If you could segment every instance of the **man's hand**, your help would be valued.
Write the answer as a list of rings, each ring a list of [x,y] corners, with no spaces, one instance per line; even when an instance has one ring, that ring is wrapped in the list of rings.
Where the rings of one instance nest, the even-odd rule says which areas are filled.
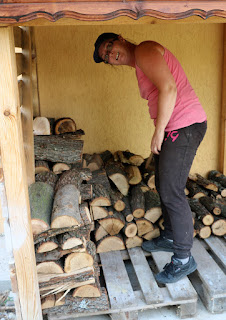
[[[162,131],[158,131],[156,129],[152,138],[151,145],[151,151],[155,154],[159,154],[160,150],[161,152],[161,147],[164,137],[164,130]]]

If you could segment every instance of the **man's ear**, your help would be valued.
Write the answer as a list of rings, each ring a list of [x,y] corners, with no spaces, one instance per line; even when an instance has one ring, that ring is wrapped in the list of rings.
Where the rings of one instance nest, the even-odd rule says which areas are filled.
[[[126,40],[120,35],[118,35],[118,40],[121,40],[119,41],[125,42]]]

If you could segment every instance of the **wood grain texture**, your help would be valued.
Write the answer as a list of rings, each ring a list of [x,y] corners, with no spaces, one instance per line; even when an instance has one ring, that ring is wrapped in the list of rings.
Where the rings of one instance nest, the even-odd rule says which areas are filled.
[[[22,133],[18,87],[16,69],[16,59],[15,54],[13,32],[12,28],[0,28],[0,67],[1,71],[0,76],[0,124],[1,128],[0,133],[2,164],[3,162],[6,194],[8,206],[13,251],[15,262],[17,283],[18,287],[17,296],[19,300],[20,308],[18,311],[18,319],[42,319],[41,307],[36,269],[34,247],[30,219],[30,210],[28,196],[28,189]],[[23,267],[26,260],[26,269]]]
[[[18,23],[22,23],[34,20],[39,18],[43,18],[49,21],[54,22],[62,18],[70,18],[82,21],[107,21],[121,16],[125,16],[130,18],[136,20],[146,16],[167,20],[176,20],[183,19],[194,16],[198,16],[205,20],[211,17],[226,18],[226,1],[175,1],[130,1],[126,2],[118,1],[100,1],[101,5],[97,2],[93,1],[85,2],[87,1],[71,2],[70,1],[60,2],[47,1],[40,3],[35,2],[7,3],[2,2],[1,7],[0,22],[8,25]]]
[[[220,170],[225,176],[226,174],[226,137],[225,139],[226,133],[226,25],[224,25],[224,29],[223,48],[223,65],[222,84],[222,96],[221,115],[221,128],[220,135],[221,133],[220,140],[220,149],[219,147],[220,153]]]

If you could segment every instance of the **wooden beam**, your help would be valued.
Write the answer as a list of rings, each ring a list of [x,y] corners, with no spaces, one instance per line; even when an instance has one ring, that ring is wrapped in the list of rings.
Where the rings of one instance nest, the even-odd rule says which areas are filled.
[[[14,35],[15,47],[22,48],[22,29],[19,27],[14,27],[13,30],[14,31]]]
[[[11,26],[6,28],[0,28],[0,125],[1,129],[0,132],[1,152],[5,184],[5,188],[8,210],[13,252],[15,262],[15,266],[17,285],[14,291],[17,290],[16,295],[18,298],[20,308],[17,308],[17,318],[24,320],[38,320],[42,319],[42,315],[37,276],[34,247],[30,219],[30,212],[27,181],[22,133],[20,113],[20,108],[16,67],[16,60],[13,33]]]
[[[222,98],[221,117],[221,128],[220,147],[220,170],[225,176],[226,174],[226,23],[224,26],[223,46],[223,65],[222,84]]]

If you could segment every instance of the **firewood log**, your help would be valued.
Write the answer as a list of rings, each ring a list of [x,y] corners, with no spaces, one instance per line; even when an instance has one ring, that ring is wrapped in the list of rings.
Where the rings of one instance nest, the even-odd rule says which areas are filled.
[[[130,166],[125,167],[125,170],[127,174],[129,184],[131,185],[135,185],[139,184],[142,180],[142,178],[138,167],[133,165],[128,165]]]
[[[65,163],[55,163],[52,168],[52,171],[56,174],[60,174],[65,171],[67,171],[71,169],[71,166]]]
[[[201,197],[206,196],[208,195],[208,191],[207,191],[203,188],[200,186],[195,182],[188,178],[186,185],[186,187],[189,191],[189,197],[196,199],[200,198]]]
[[[144,158],[142,156],[134,154],[128,151],[124,151],[122,152],[123,154],[123,158],[127,160],[129,162],[126,162],[136,166],[140,166],[144,161]]]
[[[83,201],[87,200],[91,200],[93,197],[93,188],[91,184],[81,184],[80,188],[81,200]]]
[[[218,189],[217,185],[209,180],[206,179],[200,175],[196,173],[196,174],[191,175],[190,173],[189,178],[190,179],[206,189],[211,190],[217,192],[218,190]]]
[[[106,171],[105,169],[101,169],[92,172],[92,179],[91,177],[90,182],[92,185],[96,184],[104,186],[105,189],[109,192],[109,191],[111,188],[110,183],[107,176]]]
[[[55,295],[49,295],[47,296],[42,299],[41,300],[41,306],[42,310],[49,308],[51,308],[55,306]]]
[[[137,225],[135,223],[131,222],[126,222],[125,225],[122,230],[123,230],[123,232],[126,236],[128,238],[133,237],[137,234],[138,228],[137,230]]]
[[[92,175],[89,169],[85,169],[79,170],[77,168],[73,168],[73,169],[63,172],[60,177],[56,184],[55,191],[57,192],[58,189],[68,184],[71,184],[76,186],[76,188],[80,189],[80,187],[83,180],[88,181],[91,179]]]
[[[83,286],[80,287],[75,289],[72,294],[73,297],[93,298],[99,297],[101,296],[101,292],[99,287],[95,284],[92,284]]]
[[[80,193],[78,189],[73,185],[71,184],[67,184],[69,185],[65,185],[57,191],[54,199],[52,215],[51,220],[51,228],[58,228],[69,227],[75,225],[79,226],[83,225],[83,222],[80,214],[79,205]]]
[[[95,153],[93,155],[85,154],[83,154],[83,166],[84,168],[88,168],[92,171],[90,172],[95,171],[101,169],[103,166],[103,160],[102,160],[100,155]]]
[[[93,219],[95,220],[102,219],[108,216],[108,207],[103,207],[95,206],[90,207],[92,208]]]
[[[153,171],[151,172],[144,173],[143,178],[143,180],[147,185],[150,189],[156,189],[155,182],[155,172]]]
[[[55,135],[62,134],[70,132],[75,132],[77,128],[76,127],[75,121],[71,118],[67,117],[69,118],[61,118],[57,120],[56,119],[55,126]]]
[[[53,203],[53,199],[54,191],[52,187],[49,184],[41,182],[35,182],[29,186],[29,195],[31,214],[31,220],[32,230],[33,234],[38,234],[50,228],[50,222]]]
[[[77,140],[71,135],[65,135],[63,136],[59,135],[53,135],[49,136],[34,136],[34,151],[36,160],[45,160],[53,162],[62,162],[70,164],[80,162],[80,164],[82,160],[83,140]]]
[[[61,261],[44,261],[46,262],[42,262],[38,264],[37,263],[36,269],[38,274],[60,274],[64,273],[63,269],[63,265]]]
[[[108,191],[103,185],[99,184],[93,184],[93,199],[90,203],[91,206],[111,206],[111,201],[110,196]]]
[[[87,226],[89,225],[88,229],[87,229],[88,231],[90,226],[92,232],[93,228],[93,224],[94,224],[92,219],[91,216],[89,209],[88,203],[87,202],[83,202],[85,203],[80,204],[79,208],[81,217],[84,225]]]
[[[215,215],[214,220],[214,221],[212,225],[211,224],[212,233],[215,235],[220,236],[224,236],[226,233],[226,219],[224,218],[216,217]]]
[[[117,190],[115,190],[111,189],[110,191],[109,189],[110,199],[111,197],[111,202],[115,210],[120,212],[124,210],[125,208],[125,204],[123,200],[123,196],[122,193]]]
[[[98,241],[107,235],[108,235],[108,232],[97,222],[96,221],[95,232],[95,236],[94,234],[96,242]]]
[[[160,236],[160,231],[159,227],[155,226],[154,225],[154,229],[151,231],[147,233],[142,236],[145,240],[151,240]]]
[[[35,174],[37,174],[41,172],[48,172],[50,171],[49,167],[48,162],[41,160],[37,161],[35,161]]]
[[[58,248],[48,252],[42,253],[36,253],[36,260],[37,264],[39,262],[52,261],[56,261],[63,257],[64,256],[71,253],[76,252],[86,252],[86,248],[82,245],[81,245],[71,249],[65,250],[63,250]]]
[[[125,224],[125,221],[124,216],[116,211],[114,211],[113,215],[107,217],[103,219],[99,220],[99,224],[112,236],[118,234]]]
[[[112,153],[108,150],[105,151],[99,154],[104,164],[106,164],[108,161],[113,159],[113,157]]]
[[[60,246],[62,250],[70,249],[81,245],[85,246],[86,244],[86,240],[85,238],[79,231],[75,230],[76,231],[73,231],[58,235],[58,241]]]
[[[36,182],[43,182],[47,183],[53,187],[54,190],[56,185],[56,184],[58,180],[58,176],[55,173],[51,172],[43,172],[36,174],[35,179]]]
[[[51,133],[51,129],[49,120],[45,117],[36,117],[33,121],[33,134],[36,135],[50,135]]]
[[[208,175],[208,179],[213,180],[220,183],[225,189],[226,187],[226,176],[219,172],[220,171],[215,170],[211,170]]]
[[[94,260],[92,256],[92,255],[87,252],[82,252],[84,253],[72,253],[67,256],[64,263],[64,270],[66,273],[70,273],[76,270],[82,269],[84,268],[93,266]]]
[[[198,200],[199,199],[189,199],[189,204],[192,211],[195,212],[198,219],[201,220],[204,225],[211,225],[213,223],[214,219],[212,215]]]
[[[198,234],[200,238],[204,239],[209,237],[211,234],[211,230],[210,226],[203,225],[200,221],[196,220],[194,226],[195,233],[196,235]]]
[[[202,197],[200,198],[199,199],[200,203],[210,212],[216,215],[220,215],[221,213],[221,209],[219,204],[217,204],[216,200],[215,200],[211,197]]]
[[[220,183],[213,180],[208,180],[214,183],[218,188],[218,189],[217,193],[221,195],[221,197],[226,197],[226,188],[221,185]],[[215,194],[213,193],[217,191],[212,191],[211,189],[211,195],[212,193]]]
[[[57,248],[58,246],[58,242],[56,237],[51,237],[53,238],[48,238],[43,241],[39,242],[36,246],[35,249],[36,253],[40,253],[47,252],[51,251]]]
[[[225,218],[226,218],[226,200],[224,199],[216,199],[216,205],[220,208],[221,212],[221,216]]]
[[[137,219],[136,217],[135,221],[137,225],[138,231],[138,236],[140,237],[144,235],[145,234],[146,234],[151,231],[154,230],[154,227],[152,223],[146,219],[145,218],[141,218]]]
[[[131,188],[130,200],[130,204],[132,213],[135,218],[140,218],[144,216],[145,212],[145,202],[144,195],[140,187],[141,186],[135,186]]]
[[[162,214],[160,199],[159,194],[150,190],[145,193],[144,192],[145,204],[145,213],[144,217],[148,220],[154,223],[159,219]]]
[[[140,166],[140,168],[139,166],[142,176],[146,173],[150,173],[154,171],[155,171],[155,165],[153,153],[151,153],[149,157],[144,159],[144,161]]]
[[[141,246],[143,242],[143,239],[140,237],[136,235],[136,236],[128,238],[125,237],[124,240],[126,248],[128,249]]]
[[[107,174],[109,178],[116,186],[121,193],[125,196],[128,194],[129,186],[128,179],[123,167],[121,164],[122,163],[117,162],[109,161],[105,167]]]
[[[118,234],[117,235],[111,236],[106,236],[101,239],[96,243],[97,247],[97,253],[113,251],[122,250],[126,249],[125,248],[125,247],[122,236]]]
[[[124,197],[123,200],[125,204],[125,209],[122,211],[122,215],[123,213],[125,219],[127,222],[131,222],[134,218],[134,217],[131,210],[130,206],[129,199],[128,197]]]
[[[150,190],[150,188],[145,184],[143,180],[142,180],[140,184],[140,187],[143,193],[144,193]]]

